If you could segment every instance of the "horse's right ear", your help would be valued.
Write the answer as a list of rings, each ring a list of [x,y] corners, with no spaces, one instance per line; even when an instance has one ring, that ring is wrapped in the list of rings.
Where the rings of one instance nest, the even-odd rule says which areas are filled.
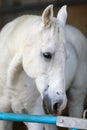
[[[65,5],[62,7],[61,8],[58,13],[57,16],[58,23],[62,25],[63,26],[65,26],[67,17],[67,6]]]
[[[53,5],[49,5],[43,12],[42,16],[42,20],[44,27],[49,27],[52,21],[53,15]]]

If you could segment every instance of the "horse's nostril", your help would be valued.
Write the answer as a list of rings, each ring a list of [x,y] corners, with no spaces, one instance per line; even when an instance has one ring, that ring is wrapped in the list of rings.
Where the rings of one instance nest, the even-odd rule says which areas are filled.
[[[58,102],[53,105],[53,109],[56,114],[58,109],[62,104],[64,102],[61,100],[58,101]]]
[[[58,105],[58,103],[55,103],[53,107],[54,112],[57,113]]]

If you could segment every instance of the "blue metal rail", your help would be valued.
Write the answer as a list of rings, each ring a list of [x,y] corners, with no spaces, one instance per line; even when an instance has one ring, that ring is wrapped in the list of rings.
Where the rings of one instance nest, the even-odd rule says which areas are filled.
[[[56,116],[48,116],[36,115],[22,114],[18,114],[10,113],[0,112],[0,120],[6,120],[20,122],[27,122],[38,123],[51,124],[55,124],[56,126],[56,122],[58,117]],[[73,128],[72,130],[78,130],[74,128]]]
[[[56,124],[56,121],[57,117],[55,116],[49,116],[35,115],[24,114],[20,114],[8,113],[0,112],[0,120],[7,120],[19,122],[29,122],[38,123],[51,124]],[[51,117],[52,117],[52,118],[51,119]]]

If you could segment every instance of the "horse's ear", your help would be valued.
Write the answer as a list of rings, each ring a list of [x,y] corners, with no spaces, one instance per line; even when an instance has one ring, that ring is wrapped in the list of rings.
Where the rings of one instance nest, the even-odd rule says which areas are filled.
[[[42,16],[42,20],[44,27],[46,27],[50,26],[50,25],[52,21],[53,15],[53,5],[52,4],[48,6],[43,12]]]
[[[66,23],[67,15],[67,9],[66,11],[67,6],[65,5],[62,7],[61,8],[58,13],[57,16],[58,23],[62,25],[63,27]]]

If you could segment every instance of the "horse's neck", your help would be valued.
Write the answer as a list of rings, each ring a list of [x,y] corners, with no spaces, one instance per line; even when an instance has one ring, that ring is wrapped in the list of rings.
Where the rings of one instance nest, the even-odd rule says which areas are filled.
[[[66,88],[67,90],[73,80],[76,72],[77,64],[77,58],[76,51],[72,44],[71,44],[67,42],[67,59],[65,69],[65,76],[66,84]]]

